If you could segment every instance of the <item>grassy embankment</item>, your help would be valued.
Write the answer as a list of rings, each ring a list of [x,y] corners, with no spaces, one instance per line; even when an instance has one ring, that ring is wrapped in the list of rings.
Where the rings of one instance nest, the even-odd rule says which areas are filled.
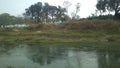
[[[120,23],[119,21],[111,20],[85,20],[83,21],[71,22],[63,24],[41,24],[37,25],[33,24],[28,27],[24,28],[20,28],[6,29],[1,29],[0,34],[0,42],[7,43],[42,43],[40,42],[45,43],[60,43],[71,42],[75,43],[80,42],[120,42]]]

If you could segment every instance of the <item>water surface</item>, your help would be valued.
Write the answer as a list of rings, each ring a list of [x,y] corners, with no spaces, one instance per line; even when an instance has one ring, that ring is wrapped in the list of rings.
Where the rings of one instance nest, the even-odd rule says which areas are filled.
[[[103,48],[92,47],[84,46],[62,46],[42,45],[38,44],[34,45],[21,44],[19,45],[1,45],[0,48],[0,68],[120,68],[120,50],[119,48],[115,49],[108,49],[103,47]]]

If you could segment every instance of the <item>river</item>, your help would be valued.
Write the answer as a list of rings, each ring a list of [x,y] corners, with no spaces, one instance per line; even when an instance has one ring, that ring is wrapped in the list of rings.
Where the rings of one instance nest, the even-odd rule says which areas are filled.
[[[115,49],[100,48],[87,46],[60,46],[44,45],[38,44],[30,45],[26,44],[12,45],[8,45],[2,44],[0,47],[0,68],[120,68],[120,50],[119,48]]]

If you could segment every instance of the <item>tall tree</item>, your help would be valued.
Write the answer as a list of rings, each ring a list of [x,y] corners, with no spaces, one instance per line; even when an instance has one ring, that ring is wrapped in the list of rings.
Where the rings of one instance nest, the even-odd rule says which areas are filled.
[[[114,12],[116,13],[113,15],[117,16],[120,15],[120,0],[98,0],[96,7],[99,11],[100,9],[101,14],[102,12],[106,12],[107,9],[109,12],[115,11]]]
[[[43,14],[42,12],[43,15],[41,16],[44,16],[44,21],[47,22],[48,22],[48,20],[49,8],[50,5],[48,3],[44,3],[43,10]]]
[[[55,20],[54,20],[56,17],[57,11],[57,7],[55,6],[49,6],[49,16],[51,17],[51,21],[54,23]]]
[[[25,13],[23,14],[30,17],[34,20],[36,21],[34,22],[49,22],[47,21],[51,22],[55,23],[53,22],[63,20],[64,17],[65,19],[66,14],[67,16],[65,8],[63,8],[60,6],[56,7],[58,6],[52,6],[47,3],[43,3],[45,4],[43,6],[41,2],[39,2],[35,4],[30,6],[31,7],[27,8]]]
[[[113,10],[115,12],[115,16],[119,15],[120,13],[120,0],[109,0],[109,2],[108,2],[112,12]]]
[[[25,15],[30,16],[33,20],[34,18],[35,22],[41,22],[42,20],[42,16],[40,15],[42,11],[42,7],[43,7],[41,2],[39,2],[35,4],[30,6],[30,7],[26,9],[26,11]]]
[[[100,12],[100,14],[101,16],[103,12],[106,12],[107,3],[106,0],[98,0],[96,7]]]
[[[79,17],[78,13],[80,10],[80,3],[78,3],[77,2],[76,7],[74,12],[72,12],[71,16],[72,14],[72,19],[79,19],[80,15]]]
[[[66,9],[61,7],[62,6],[58,6],[57,13],[56,18],[57,16],[57,20],[62,22],[66,20],[64,19],[66,19],[68,15],[67,14],[66,15],[67,11]]]

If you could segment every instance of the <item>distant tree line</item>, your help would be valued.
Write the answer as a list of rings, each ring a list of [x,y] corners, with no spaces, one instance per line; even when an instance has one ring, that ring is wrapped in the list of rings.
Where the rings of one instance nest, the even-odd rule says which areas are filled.
[[[30,7],[24,10],[27,11],[23,14],[28,17],[29,17],[35,21],[37,23],[41,23],[46,22],[44,23],[53,22],[51,23],[58,22],[63,22],[67,20],[68,18],[69,20],[69,17],[66,13],[66,9],[61,7],[62,6],[54,6],[50,5],[47,3],[41,4],[43,3],[39,2],[35,4],[30,6]]]
[[[21,16],[16,17],[11,15],[7,13],[2,13],[4,14],[0,14],[0,27],[6,28],[5,27],[6,25],[10,25],[23,24],[33,23],[33,22],[30,18],[24,17],[19,17]]]
[[[67,13],[66,9],[60,6],[56,6],[50,5],[47,3],[38,2],[25,9],[25,13],[23,13],[24,17],[19,17],[11,16],[10,14],[6,13],[0,14],[0,27],[5,27],[5,25],[23,24],[32,23],[54,23],[58,22],[60,23],[65,22],[69,20],[80,20],[80,18],[78,14],[78,13],[80,10],[80,3],[78,3],[76,4],[76,8],[74,9],[76,9],[72,14],[72,15],[71,19]],[[120,0],[97,0],[96,9],[97,7],[97,9],[100,13],[100,15],[98,16],[94,14],[91,14],[93,15],[87,18],[84,19],[111,19],[115,18],[120,19]],[[110,14],[106,15],[101,15],[104,13],[107,12]],[[111,14],[111,12],[114,12],[114,15]]]
[[[7,13],[2,13],[4,14],[0,14],[0,25],[1,27],[5,27],[5,25],[12,25],[17,24],[20,23],[18,24],[23,23],[23,18],[22,17],[18,17],[12,16]]]

